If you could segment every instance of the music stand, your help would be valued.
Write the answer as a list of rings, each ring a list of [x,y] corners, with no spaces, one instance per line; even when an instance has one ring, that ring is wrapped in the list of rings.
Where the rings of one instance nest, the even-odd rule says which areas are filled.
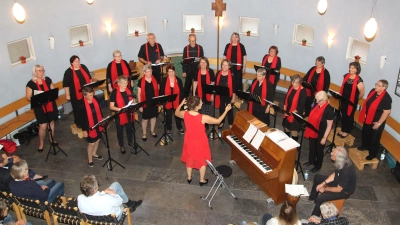
[[[44,111],[45,111],[47,123],[47,131],[49,132],[50,138],[50,147],[45,161],[47,162],[48,158],[50,154],[57,155],[60,151],[66,156],[68,155],[59,147],[58,143],[54,143],[54,139],[52,131],[50,124],[50,121],[48,113],[46,106],[47,103],[50,103],[58,98],[58,93],[59,89],[55,88],[48,91],[42,92],[42,93],[31,96],[31,107],[32,109],[43,106]],[[55,149],[58,148],[58,150]]]
[[[316,90],[315,90],[314,86],[310,83],[306,81],[303,81],[302,84],[303,87],[310,90],[312,93],[313,94],[314,94]]]
[[[263,100],[269,105],[274,108],[274,112],[275,112],[273,116],[274,118],[274,123],[273,128],[277,127],[276,126],[276,122],[277,114],[279,112],[290,115],[291,113],[279,107],[279,106],[272,102],[265,99]]]
[[[325,152],[324,156],[329,153],[331,153],[333,148],[336,147],[335,144],[336,131],[338,124],[339,119],[340,117],[341,103],[343,102],[349,105],[354,106],[354,105],[350,100],[345,98],[339,93],[330,89],[329,90],[328,92],[332,95],[331,96],[339,100],[339,105],[337,110],[335,109],[336,110],[335,117],[336,121],[335,122],[335,126],[332,141],[330,145],[326,146],[327,148],[326,152]]]
[[[214,96],[214,103],[213,116],[215,119],[215,99],[216,95],[225,96],[229,96],[229,88],[225,86],[220,86],[211,84],[207,84],[203,86],[204,92],[207,94],[213,94]],[[224,143],[223,139],[219,136],[217,131],[215,129],[215,123],[214,125],[213,123],[212,128],[208,135],[209,137],[211,133],[214,141],[216,138],[214,137],[216,137],[222,142],[220,143]],[[214,135],[215,134],[217,135]]]
[[[82,90],[86,87],[92,87],[92,88],[102,85],[105,81],[105,79],[102,80],[94,81],[90,83],[86,84],[82,86],[81,90],[78,91],[82,92]]]
[[[236,95],[240,98],[244,100],[247,100],[247,110],[249,110],[249,105],[250,101],[255,102],[261,104],[261,97],[257,95],[249,93],[250,92],[246,92],[238,90],[236,93]]]
[[[199,62],[199,59],[201,58],[193,57],[190,57],[182,59],[181,64],[185,64],[188,65],[190,64]]]
[[[300,158],[302,145],[304,137],[304,132],[307,127],[308,127],[316,132],[318,132],[318,129],[317,129],[311,124],[307,121],[302,118],[304,117],[302,117],[296,113],[292,113],[292,114],[297,121],[301,124],[302,130],[302,134],[300,142],[300,146],[298,149],[298,154],[297,159],[295,163],[296,163],[296,171],[298,171],[298,167],[300,167],[300,172],[297,173],[302,173],[303,178],[305,181],[305,179],[301,163],[300,162]]]
[[[156,143],[155,146],[164,138],[164,145],[168,145],[169,142],[167,141],[168,137],[172,142],[173,140],[169,134],[167,132],[166,113],[165,107],[167,102],[172,102],[177,98],[178,94],[170,94],[172,95],[165,96],[165,95],[154,97],[151,100],[151,104],[154,105],[163,105],[164,124],[164,132],[160,138]]]

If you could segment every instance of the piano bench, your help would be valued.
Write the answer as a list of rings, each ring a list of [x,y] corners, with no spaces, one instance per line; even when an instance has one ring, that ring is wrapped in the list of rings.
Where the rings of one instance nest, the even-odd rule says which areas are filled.
[[[220,174],[225,178],[226,178],[230,176],[231,176],[232,172],[232,168],[229,166],[225,165],[221,165],[219,166],[218,166],[215,168],[219,174]]]

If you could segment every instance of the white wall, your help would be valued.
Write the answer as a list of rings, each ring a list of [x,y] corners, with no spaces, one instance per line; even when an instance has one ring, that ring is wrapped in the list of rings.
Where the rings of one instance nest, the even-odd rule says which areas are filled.
[[[93,5],[88,5],[85,0],[54,1],[50,0],[33,1],[21,0],[18,2],[25,8],[27,16],[25,23],[19,25],[12,16],[13,1],[0,1],[0,50],[1,92],[0,107],[24,96],[25,86],[31,75],[31,69],[34,64],[44,64],[47,74],[56,82],[61,81],[65,70],[69,65],[69,57],[74,54],[79,55],[82,63],[86,64],[90,70],[106,67],[112,59],[112,50],[121,49],[124,59],[137,61],[137,55],[140,45],[145,42],[145,37],[126,37],[126,17],[148,16],[148,31],[156,33],[157,41],[162,44],[166,53],[180,52],[187,43],[187,33],[182,33],[182,14],[204,14],[206,32],[197,34],[199,43],[203,45],[207,57],[216,57],[217,21],[211,8],[212,0],[147,0],[146,3],[131,0],[95,1]],[[326,68],[330,71],[333,83],[341,84],[343,74],[347,72],[350,61],[345,58],[349,35],[364,41],[363,28],[371,14],[372,0],[342,0],[328,1],[328,9],[324,16],[317,13],[317,0],[311,1],[287,0],[283,1],[261,0],[244,1],[236,0],[223,0],[227,4],[221,36],[220,54],[222,55],[224,47],[233,31],[238,31],[239,16],[260,17],[260,35],[256,37],[241,36],[241,40],[247,49],[248,61],[260,61],[271,45],[277,45],[283,66],[289,68],[305,72],[313,65],[316,57],[322,54],[326,59]],[[395,83],[399,69],[400,59],[398,38],[400,34],[396,21],[400,21],[400,1],[378,1],[375,14],[379,29],[375,39],[371,42],[367,65],[362,65],[361,75],[369,92],[378,79],[387,79],[390,83],[388,91],[393,99],[393,117],[400,121],[400,114],[395,114],[400,108],[398,96],[394,95]],[[37,60],[28,62],[24,65],[11,67],[5,43],[32,35]],[[75,48],[69,48],[68,27],[91,22],[94,44]],[[315,27],[314,47],[305,47],[292,43],[292,39],[294,23],[300,23]],[[380,55],[387,55],[387,61],[384,69],[379,69]],[[106,21],[112,21],[112,32],[110,38],[105,29]],[[55,50],[50,50],[48,36],[55,36]],[[329,34],[334,35],[334,41],[331,49],[327,45],[327,38]],[[275,23],[279,24],[278,34],[274,36],[273,27]],[[168,19],[167,31],[163,27],[162,19]]]

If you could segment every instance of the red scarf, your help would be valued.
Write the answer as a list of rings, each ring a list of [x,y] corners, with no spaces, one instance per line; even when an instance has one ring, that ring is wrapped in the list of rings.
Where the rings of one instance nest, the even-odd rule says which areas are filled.
[[[122,98],[122,93],[120,92],[120,88],[117,88],[115,89],[116,93],[116,105],[119,109],[120,108],[124,107],[127,103],[125,103],[123,96]],[[120,115],[119,113],[120,125],[122,126],[128,123],[127,113],[121,113]],[[128,96],[130,102],[133,99],[131,91],[130,91],[127,87],[125,91]]]
[[[237,59],[236,63],[238,64],[242,64],[242,58],[241,47],[239,42],[237,42]],[[232,43],[230,43],[229,48],[228,46],[226,58],[231,61],[232,49]],[[240,70],[241,68],[241,66],[237,66],[237,70]]]
[[[231,98],[233,95],[233,90],[232,75],[230,70],[228,70],[228,84],[230,96]],[[218,108],[219,108],[220,104],[220,97],[221,96],[217,95],[215,97],[215,107]],[[219,82],[222,75],[222,70],[220,70],[217,76],[216,85],[219,85]]]
[[[371,103],[369,107],[368,114],[366,112],[366,105],[369,100],[376,94],[376,90],[373,90],[368,96],[363,105],[358,119],[360,123],[371,124],[373,123],[373,120],[377,109],[382,99],[386,93],[386,90],[385,90]]]
[[[119,76],[116,64],[116,62],[117,61],[113,60],[111,66],[111,80],[113,89],[119,88],[118,87],[118,83],[114,83],[115,81]],[[123,74],[120,74],[128,77],[129,77],[129,70],[127,66],[123,60],[122,59],[120,63],[122,68]],[[130,87],[130,83],[128,79],[128,88]]]
[[[89,131],[89,137],[93,138],[97,137],[97,133],[96,129],[91,130],[90,128],[94,126],[94,121],[91,107],[90,106],[87,99],[85,98],[84,100],[87,116],[89,124],[89,128],[88,133]],[[94,98],[93,97],[92,104],[94,105],[96,113],[97,121],[99,122],[103,119],[102,117],[100,108],[98,103],[96,99]],[[99,126],[99,130],[101,131],[105,130],[103,126]]]
[[[292,112],[296,110],[297,109],[298,101],[300,94],[300,93],[303,88],[302,86],[298,86],[300,87],[297,89],[293,99],[291,100],[292,104],[289,110],[286,111],[291,112]],[[288,102],[288,98],[294,89],[292,85],[288,92],[285,99],[285,104],[287,110]],[[291,113],[289,116],[286,116],[286,114],[283,114],[283,118],[289,117],[286,119],[290,122],[288,123],[293,123],[294,119],[294,117]]]
[[[186,51],[187,55],[186,58],[189,58],[190,56],[189,49],[190,45],[187,45],[186,47]],[[198,56],[196,57],[200,57],[200,45],[197,45],[197,51],[198,55],[197,53]]]
[[[141,102],[146,101],[146,96],[145,85],[147,81],[146,81],[144,76],[141,80],[140,89],[141,87],[141,93],[140,98],[141,96]],[[152,83],[155,95],[155,97],[159,96],[158,84],[154,77],[152,75],[151,79],[152,79],[151,83]],[[145,104],[144,103],[143,108],[145,108],[148,106]]]
[[[309,116],[308,122],[314,126],[318,131],[320,126],[320,125],[323,114],[325,110],[325,109],[329,103],[327,101],[323,106],[319,107],[319,105],[315,106],[311,112]],[[307,127],[305,131],[305,133],[304,137],[309,138],[318,138],[318,133],[311,129],[312,128]]]
[[[324,86],[324,67],[322,67],[316,87],[316,92],[313,94],[315,94],[319,91],[323,90]],[[316,67],[314,67],[309,76],[307,82],[311,83],[313,77],[316,72]],[[306,89],[307,96],[311,96],[311,91],[308,89]]]
[[[263,100],[267,98],[267,81],[268,80],[264,79],[261,85],[262,85],[261,92],[261,105],[264,106],[266,105],[266,102]],[[251,93],[254,93],[254,88],[255,90],[256,85],[259,85],[259,81],[257,79],[252,85],[251,89]],[[249,111],[252,115],[253,109],[253,103],[251,100],[249,103]]]
[[[75,90],[77,100],[81,100],[83,97],[81,90],[81,85],[79,81],[79,79],[76,73],[74,68],[71,65],[71,69],[73,74],[73,78]],[[79,68],[85,79],[86,84],[90,83],[90,77],[82,67],[82,66]]]
[[[36,83],[36,84],[39,91],[49,91],[49,89],[45,80],[46,79],[42,79],[42,83],[44,90],[42,90],[38,82],[37,80]],[[48,102],[46,105],[46,110],[45,109],[43,105],[42,106],[43,111],[45,112],[47,111],[48,112],[53,112],[53,104],[52,102]]]
[[[198,79],[197,77],[198,84],[197,82],[198,86],[197,88],[198,94],[198,95],[201,99],[203,97],[203,93],[202,86],[201,78],[202,74],[201,73],[201,69],[199,69],[198,72]],[[210,70],[206,69],[206,84],[211,84],[210,76],[209,71]],[[206,94],[206,99],[207,101],[211,101],[211,94]]]
[[[149,45],[151,44],[147,43],[145,44],[146,52],[147,61],[150,61],[148,50],[148,45]],[[156,51],[158,54],[158,59],[161,59],[160,54],[159,46],[158,43],[155,42],[156,47]]]
[[[275,55],[273,59],[270,67],[271,69],[275,69],[277,65],[278,59],[279,58]],[[269,81],[273,84],[275,84],[275,75],[270,76],[272,75],[269,76]],[[269,54],[265,56],[263,62],[262,61],[262,66],[266,66],[265,65],[270,55]]]
[[[177,94],[177,96],[173,102],[168,102],[166,105],[166,109],[170,109],[172,108],[174,109],[179,105],[180,101],[180,89],[177,80],[176,76],[175,78],[173,92],[171,94],[170,79],[168,75],[166,82],[165,87],[165,95],[167,96],[173,94]]]
[[[359,77],[357,74],[353,81],[351,92],[350,100],[354,105],[356,101],[356,99],[358,97],[355,96],[356,94],[357,85]],[[345,85],[349,78],[350,78],[351,74],[348,73],[344,79],[340,90],[340,94],[343,95],[343,89]],[[353,106],[349,105],[348,106],[347,115],[350,116],[353,109]]]

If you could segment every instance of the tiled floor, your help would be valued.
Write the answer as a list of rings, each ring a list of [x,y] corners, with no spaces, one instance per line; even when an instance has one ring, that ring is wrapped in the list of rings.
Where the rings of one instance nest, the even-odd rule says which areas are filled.
[[[48,174],[50,178],[65,182],[66,188],[66,195],[75,196],[80,195],[79,185],[80,179],[86,174],[95,174],[100,182],[102,188],[106,188],[111,182],[116,181],[120,182],[131,199],[143,199],[143,205],[136,210],[132,215],[133,224],[152,224],[175,225],[179,224],[216,225],[237,224],[241,221],[257,221],[261,223],[261,216],[267,212],[277,216],[280,207],[266,203],[268,198],[248,176],[237,166],[233,166],[233,175],[225,180],[227,184],[238,198],[238,200],[233,199],[225,190],[220,189],[212,203],[213,209],[209,209],[207,203],[199,198],[206,195],[215,179],[208,170],[206,175],[210,181],[207,186],[200,187],[197,183],[200,175],[195,171],[191,186],[187,184],[185,165],[180,160],[183,137],[175,128],[172,132],[173,141],[170,147],[155,145],[156,139],[149,135],[146,143],[141,140],[141,129],[137,124],[138,143],[151,155],[148,156],[142,152],[137,155],[121,154],[118,149],[115,124],[109,124],[111,154],[114,159],[124,165],[126,169],[115,167],[113,171],[109,173],[109,180],[105,179],[107,169],[102,166],[105,161],[95,161],[95,166],[91,169],[87,164],[86,148],[87,142],[72,135],[69,127],[74,120],[72,114],[56,122],[56,139],[68,157],[61,154],[55,155],[50,155],[48,162],[44,162],[48,146],[44,146],[46,150],[42,153],[37,153],[38,138],[33,139],[29,145],[19,146],[18,154],[28,161],[29,167],[33,169],[40,174]],[[400,185],[391,173],[386,161],[381,161],[377,170],[373,170],[367,165],[363,171],[357,171],[357,189],[350,199],[346,200],[341,216],[345,216],[349,219],[351,224],[400,224],[398,218],[400,214]],[[218,140],[210,141],[213,160],[214,165],[229,164],[230,154],[230,149],[226,143],[222,145]],[[297,206],[299,218],[308,218],[313,208],[313,204],[300,200]],[[329,174],[333,172],[333,165],[327,155],[320,173]],[[302,164],[306,161],[308,153],[308,141],[304,140],[302,156]],[[304,181],[301,177],[299,183],[304,184],[310,189],[314,175],[310,174],[309,180]],[[356,138],[355,146],[360,142],[360,129],[354,128],[353,133]],[[161,117],[157,121],[156,131],[159,137],[162,133]],[[45,224],[43,220],[27,217],[34,225]],[[107,151],[102,144],[98,152],[103,156],[107,157]],[[281,92],[277,97],[281,104],[284,96]],[[281,128],[281,119],[278,118],[277,127]],[[108,110],[104,109],[105,115],[109,114]]]

